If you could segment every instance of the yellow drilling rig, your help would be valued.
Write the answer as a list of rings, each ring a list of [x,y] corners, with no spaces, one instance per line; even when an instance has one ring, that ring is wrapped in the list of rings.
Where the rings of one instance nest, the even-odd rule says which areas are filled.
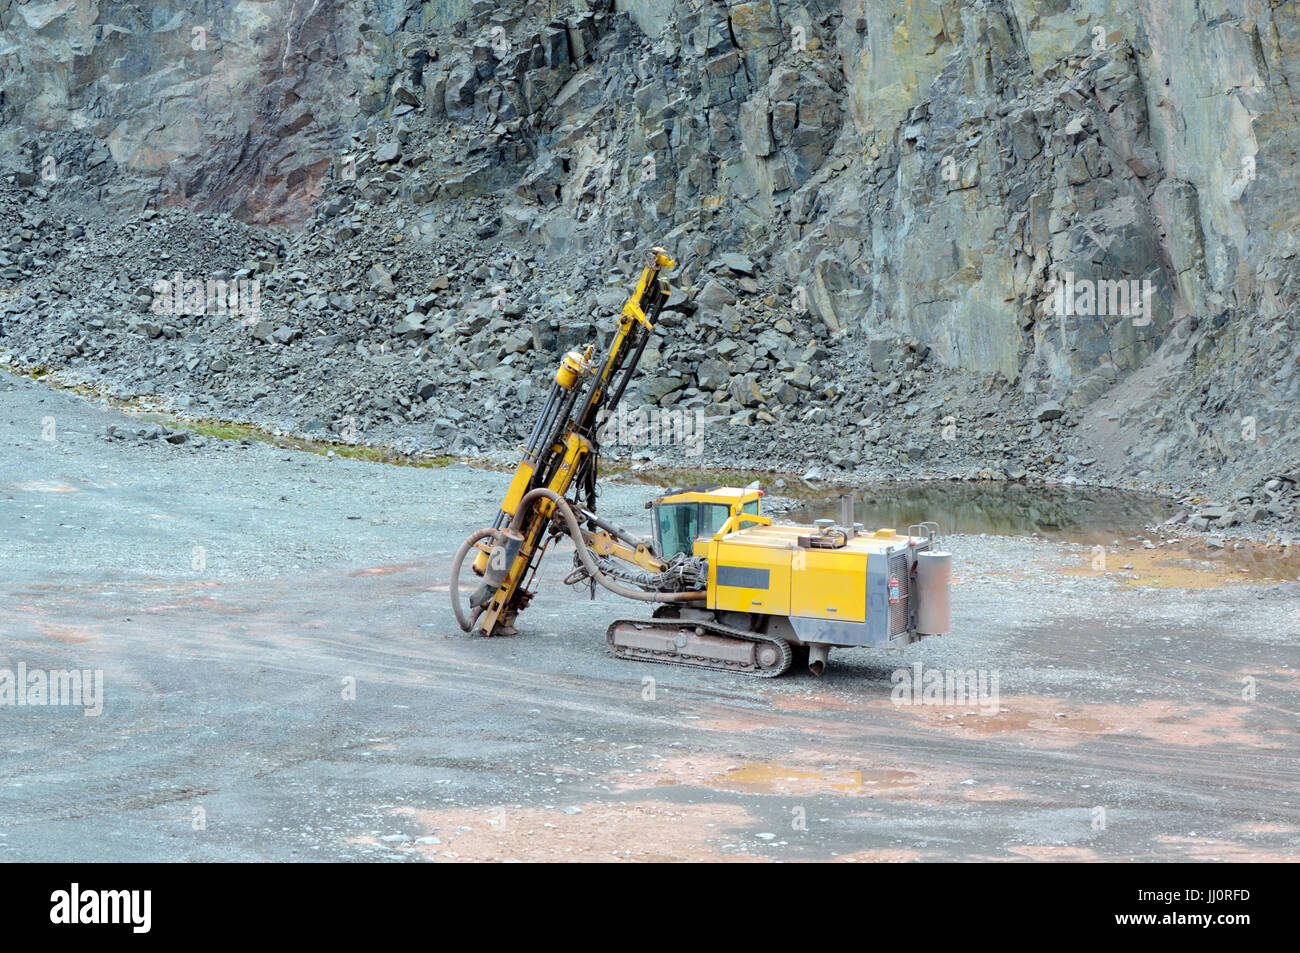
[[[662,274],[676,265],[664,249],[655,247],[620,315],[616,331],[602,360],[597,360],[594,345],[565,355],[492,526],[471,533],[454,557],[450,589],[453,609],[461,629],[489,636],[515,634],[514,622],[536,593],[538,567],[549,544],[566,535],[575,544],[574,570],[564,582],[597,584],[622,597],[656,604],[651,618],[616,620],[607,628],[607,642],[616,657],[772,677],[789,670],[797,653],[806,654],[809,670],[821,676],[832,647],[896,647],[949,630],[950,554],[936,550],[937,524],[917,524],[902,535],[889,528],[866,533],[858,523],[818,520],[814,526],[778,525],[761,513],[762,491],[756,487],[703,486],[677,490],[647,503],[653,514],[651,540],[640,539],[595,514],[600,427],[624,395],[670,291]],[[481,578],[466,613],[459,584],[463,564],[473,551],[472,573]]]

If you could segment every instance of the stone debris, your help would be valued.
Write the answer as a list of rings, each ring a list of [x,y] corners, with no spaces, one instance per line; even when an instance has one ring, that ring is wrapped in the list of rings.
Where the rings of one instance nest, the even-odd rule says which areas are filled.
[[[525,436],[564,351],[604,339],[650,244],[665,244],[677,258],[672,295],[627,406],[702,420],[702,441],[607,442],[606,451],[647,465],[728,466],[807,474],[806,480],[942,478],[1050,482],[1126,482],[1186,496],[1191,528],[1296,524],[1300,347],[1291,163],[1300,135],[1288,90],[1300,84],[1295,32],[1274,24],[1284,8],[1256,10],[1249,26],[1181,4],[1137,12],[1081,0],[1067,17],[980,0],[957,14],[930,0],[907,32],[893,28],[891,5],[662,3],[523,5],[509,11],[483,1],[406,19],[369,16],[359,1],[332,4],[326,29],[305,29],[306,4],[271,12],[295,46],[276,50],[271,87],[263,44],[225,41],[174,69],[185,85],[120,84],[107,107],[85,96],[51,107],[41,85],[63,74],[76,11],[51,10],[37,27],[11,8],[0,20],[12,48],[0,75],[0,360],[106,392],[306,436],[452,455],[509,454]],[[77,54],[74,80],[89,83],[116,58],[117,33],[147,33],[149,24],[123,21]],[[160,171],[144,160],[160,133],[200,116],[204,125]],[[220,9],[208,33],[235,41],[244,27],[233,8]],[[201,91],[217,75],[236,91],[216,106]],[[1215,69],[1165,70],[1210,55]],[[102,115],[133,117],[117,130]]]

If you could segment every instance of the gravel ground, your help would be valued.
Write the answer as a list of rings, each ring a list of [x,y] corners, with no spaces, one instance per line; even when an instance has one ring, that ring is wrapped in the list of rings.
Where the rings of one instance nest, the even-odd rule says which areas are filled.
[[[1196,587],[1087,571],[1088,550],[1068,541],[1008,536],[948,536],[955,564],[953,633],[895,653],[838,651],[824,679],[795,671],[773,682],[616,661],[603,648],[604,625],[638,609],[603,593],[593,602],[562,587],[568,557],[551,557],[518,638],[478,640],[459,633],[447,605],[447,564],[460,539],[492,517],[505,475],[463,466],[404,468],[224,440],[109,440],[106,429],[140,426],[115,408],[0,372],[0,668],[103,670],[103,713],[94,718],[71,706],[0,707],[7,744],[0,756],[0,860],[486,860],[490,859],[891,860],[994,859],[1206,860],[1299,858],[1300,584],[1222,581],[1192,567]],[[895,705],[894,673],[977,669],[999,678],[996,704]],[[650,487],[607,483],[601,513],[629,527],[643,526]]]

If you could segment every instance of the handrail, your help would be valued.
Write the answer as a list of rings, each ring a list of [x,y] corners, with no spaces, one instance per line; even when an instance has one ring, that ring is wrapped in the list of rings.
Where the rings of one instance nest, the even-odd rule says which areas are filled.
[[[740,528],[740,523],[747,522],[763,525],[771,525],[773,521],[770,517],[748,513],[741,511],[731,516],[715,533],[713,538],[717,539],[736,531]]]

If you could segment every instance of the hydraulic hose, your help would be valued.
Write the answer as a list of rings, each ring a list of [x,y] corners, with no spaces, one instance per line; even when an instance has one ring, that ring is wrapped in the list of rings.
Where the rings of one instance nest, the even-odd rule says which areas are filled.
[[[511,530],[519,532],[534,500],[543,498],[551,500],[566,523],[577,553],[588,574],[608,590],[623,597],[640,601],[667,603],[699,601],[708,597],[705,591],[676,592],[670,593],[647,592],[626,587],[612,580],[602,572],[582,537],[581,527],[568,502],[561,496],[548,488],[542,487],[530,491],[521,498],[510,525]],[[466,541],[458,558],[463,559],[464,552],[479,538],[477,534]]]
[[[624,529],[597,516],[593,513],[585,509],[580,509],[578,513],[581,520],[591,522],[610,533],[614,537],[627,544],[634,547],[643,545],[645,541],[633,535]]]
[[[485,528],[477,531],[469,536],[463,543],[454,558],[451,577],[450,596],[454,613],[462,631],[469,632],[474,624],[475,619],[467,618],[464,614],[460,603],[459,580],[462,565],[466,556],[479,540],[494,537],[497,531],[492,528]]]

